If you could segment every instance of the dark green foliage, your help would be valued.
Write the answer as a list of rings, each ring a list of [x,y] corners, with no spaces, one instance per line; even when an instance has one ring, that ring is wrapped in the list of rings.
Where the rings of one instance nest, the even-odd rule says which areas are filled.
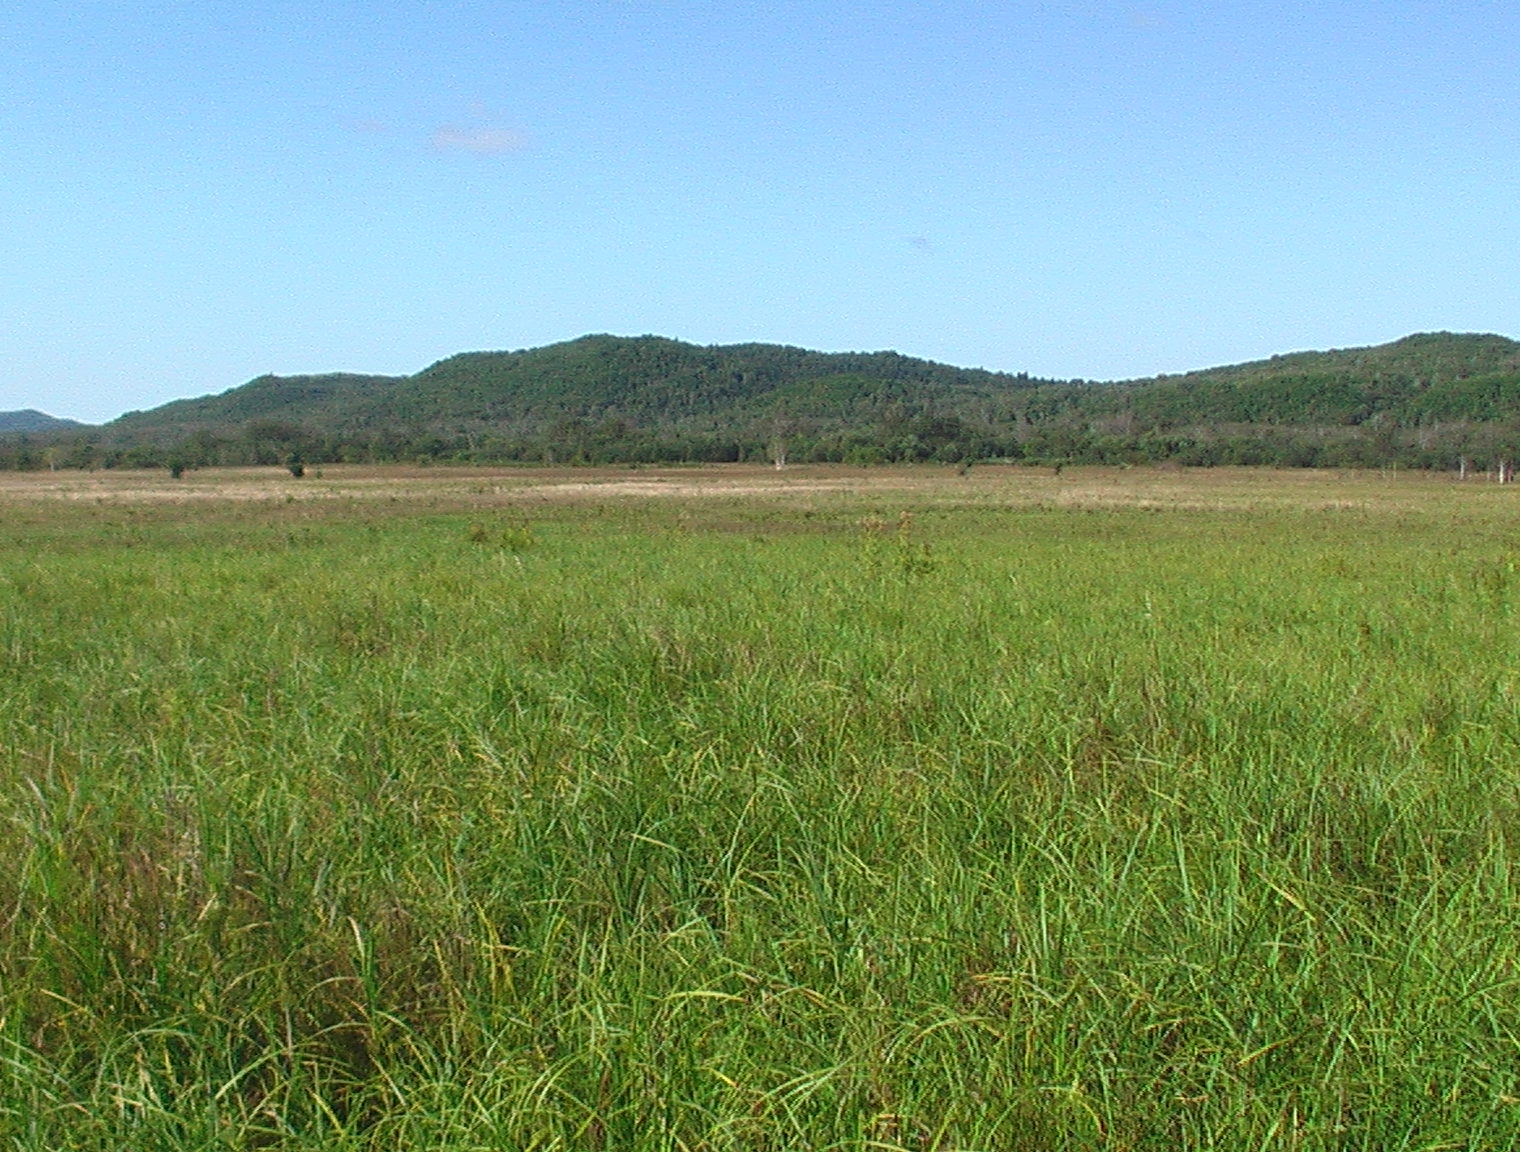
[[[1411,336],[1384,346],[1337,351],[1298,353],[1247,364],[1137,382],[1123,386],[1137,420],[1152,427],[1231,423],[1303,426],[1337,425],[1354,426],[1380,415],[1406,425],[1432,420],[1493,420],[1515,412],[1514,400],[1520,399],[1520,345],[1499,336],[1437,333]]]
[[[659,337],[592,336],[530,351],[465,353],[442,360],[411,377],[344,375],[258,378],[226,393],[129,414],[98,430],[0,438],[0,468],[162,466],[169,451],[190,465],[279,464],[296,455],[308,462],[584,463],[786,461],[793,463],[958,462],[985,459],[1088,463],[1269,464],[1283,466],[1456,468],[1461,460],[1480,470],[1520,457],[1520,344],[1498,336],[1433,333],[1368,348],[1290,354],[1247,364],[1114,384],[1052,381],[955,367],[889,353],[829,353],[765,344],[702,347]]]

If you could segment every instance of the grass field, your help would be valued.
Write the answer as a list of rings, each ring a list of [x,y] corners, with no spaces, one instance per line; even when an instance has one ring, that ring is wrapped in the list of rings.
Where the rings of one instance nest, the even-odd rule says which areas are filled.
[[[1232,471],[714,469],[457,472],[330,468],[299,481],[282,472],[9,475],[0,480],[0,1146],[18,1149],[1480,1149],[1520,1147],[1520,489],[1407,475]]]

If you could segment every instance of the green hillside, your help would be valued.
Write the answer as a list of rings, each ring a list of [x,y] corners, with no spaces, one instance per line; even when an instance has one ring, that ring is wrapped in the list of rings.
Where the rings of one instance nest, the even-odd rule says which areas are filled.
[[[591,336],[525,352],[465,352],[438,362],[411,377],[340,376],[262,377],[215,397],[181,401],[147,412],[128,414],[108,427],[110,437],[171,436],[186,430],[224,429],[249,420],[276,420],[334,433],[391,428],[535,431],[569,420],[615,420],[640,429],[731,428],[770,414],[778,403],[823,420],[842,418],[865,407],[895,401],[922,403],[976,395],[988,397],[1032,383],[1025,378],[954,368],[892,353],[830,354],[772,345],[701,347],[658,337]]]
[[[596,335],[538,349],[460,354],[435,363],[410,378],[345,375],[260,378],[216,396],[178,401],[151,411],[131,413],[103,427],[90,444],[110,463],[162,463],[176,456],[188,466],[283,459],[416,459],[610,461],[736,460],[768,452],[779,439],[828,458],[961,458],[997,453],[994,430],[1018,418],[1006,405],[1009,396],[1051,386],[1025,377],[958,368],[888,352],[835,354],[767,344],[704,347],[653,336],[630,338]]]
[[[781,345],[698,346],[660,337],[591,336],[532,350],[460,353],[406,377],[341,374],[287,377],[263,376],[223,393],[128,414],[102,428],[8,438],[0,447],[0,464],[16,467],[50,465],[111,466],[353,461],[554,462],[618,463],[760,459],[782,450],[792,461],[970,461],[993,458],[1041,462],[1335,465],[1487,468],[1520,456],[1520,344],[1500,336],[1430,332],[1374,347],[1296,353],[1179,375],[1104,384],[1056,381],[951,366],[891,353],[825,353]]]
[[[15,411],[0,412],[0,435],[15,433],[49,433],[86,427],[76,421],[61,419],[33,409]]]
[[[1406,424],[1443,420],[1498,420],[1520,415],[1520,344],[1499,336],[1437,333],[1410,336],[1387,345],[1338,351],[1295,353],[1257,362],[1144,381],[1127,386],[1136,417],[1150,427],[1166,427],[1189,424],[1358,425],[1378,415]]]
[[[363,419],[363,412],[384,400],[387,393],[404,386],[408,378],[338,373],[287,377],[265,375],[215,396],[175,401],[148,411],[128,413],[107,425],[109,439],[130,441],[143,438],[173,441],[188,433],[206,430],[224,432],[250,421],[271,421],[313,428],[343,428]]]

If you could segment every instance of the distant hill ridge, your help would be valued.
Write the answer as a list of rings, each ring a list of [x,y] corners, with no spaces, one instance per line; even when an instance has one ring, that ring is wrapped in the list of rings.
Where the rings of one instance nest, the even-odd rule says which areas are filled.
[[[611,462],[754,459],[783,451],[792,460],[970,460],[992,458],[1055,461],[1318,464],[1447,467],[1520,453],[1520,343],[1495,334],[1421,333],[1379,346],[1288,354],[1182,374],[1103,384],[961,368],[889,352],[827,353],[774,344],[699,346],[657,336],[594,335],[536,349],[456,354],[405,377],[351,374],[262,376],[222,393],[132,413],[69,441],[98,464],[162,463],[174,456],[186,465],[307,459]]]
[[[468,352],[441,360],[410,377],[347,375],[281,377],[263,376],[216,396],[178,401],[150,411],[130,413],[106,426],[114,435],[221,428],[240,421],[275,420],[343,431],[396,427],[499,429],[507,426],[519,431],[570,420],[619,420],[630,426],[667,429],[692,422],[708,425],[779,403],[824,414],[852,407],[864,399],[927,399],[931,394],[979,391],[989,394],[1030,384],[1027,377],[954,367],[890,353],[823,353],[785,346],[758,344],[703,347],[656,336],[626,337],[595,335],[541,348],[509,352]]]
[[[1255,362],[1127,383],[1138,419],[1176,423],[1206,413],[1210,423],[1359,424],[1381,414],[1406,424],[1445,420],[1487,421],[1520,416],[1520,343],[1501,336],[1430,333],[1409,336],[1385,345],[1329,351],[1293,353]]]
[[[87,426],[71,420],[58,418],[34,409],[26,409],[17,411],[0,412],[0,434],[48,432],[83,428]]]

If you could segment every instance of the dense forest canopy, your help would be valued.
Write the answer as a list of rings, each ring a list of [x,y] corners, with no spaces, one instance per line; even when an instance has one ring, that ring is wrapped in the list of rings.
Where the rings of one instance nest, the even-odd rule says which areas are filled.
[[[1051,380],[951,366],[891,353],[825,353],[781,345],[698,346],[660,337],[590,336],[538,349],[456,354],[407,377],[342,374],[257,378],[218,395],[178,401],[94,428],[20,423],[0,439],[0,465],[13,468],[412,461],[606,463],[786,459],[847,462],[1017,460],[1040,462],[1250,464],[1491,468],[1520,456],[1520,344],[1500,336],[1429,332],[1376,347],[1300,353],[1173,376],[1104,384]]]

